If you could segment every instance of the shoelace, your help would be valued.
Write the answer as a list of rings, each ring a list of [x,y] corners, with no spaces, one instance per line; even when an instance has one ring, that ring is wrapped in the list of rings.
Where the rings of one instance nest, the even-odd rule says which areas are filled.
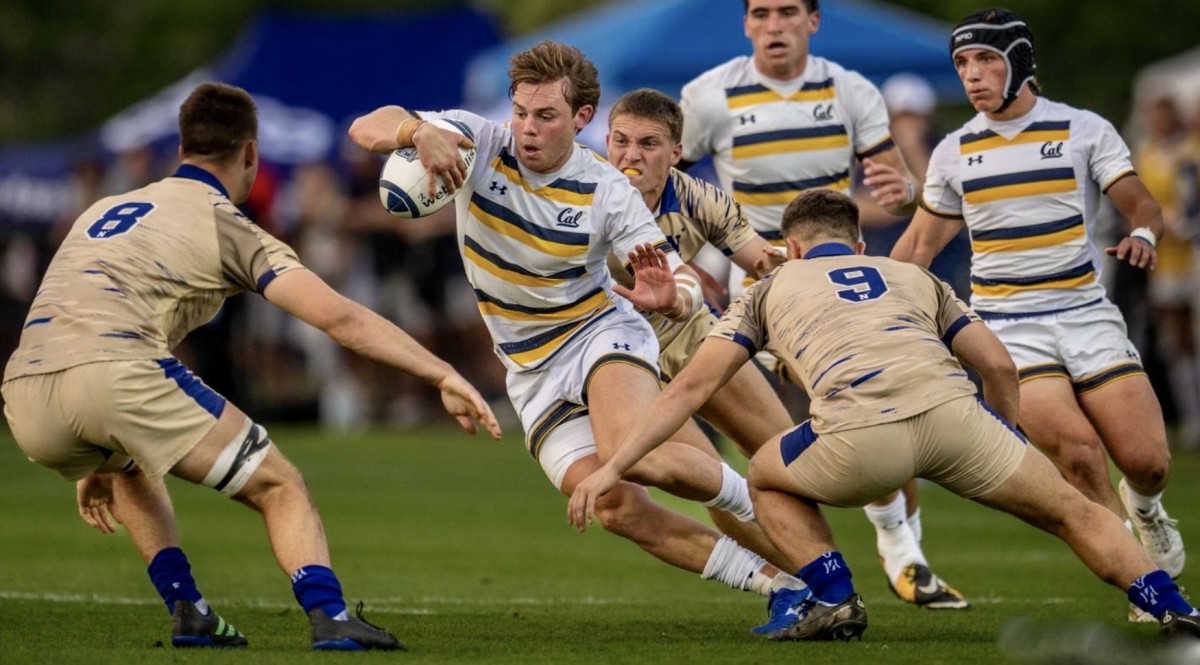
[[[1163,515],[1161,509],[1153,517],[1139,518],[1146,526],[1146,531],[1149,535],[1155,550],[1164,554],[1170,551],[1174,545],[1177,524],[1177,520]]]
[[[363,613],[364,602],[360,600],[357,604],[355,611],[356,618],[363,622],[367,626],[386,633],[385,629],[366,620]]]

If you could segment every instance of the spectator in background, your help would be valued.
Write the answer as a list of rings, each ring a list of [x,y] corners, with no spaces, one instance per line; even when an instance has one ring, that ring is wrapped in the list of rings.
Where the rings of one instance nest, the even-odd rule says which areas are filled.
[[[1193,446],[1200,441],[1200,387],[1193,327],[1193,315],[1196,287],[1191,245],[1184,222],[1179,176],[1184,160],[1185,127],[1177,106],[1170,97],[1162,97],[1152,101],[1146,109],[1147,136],[1136,146],[1133,158],[1134,167],[1148,190],[1162,208],[1165,231],[1157,246],[1158,260],[1156,269],[1149,274],[1149,297],[1154,323],[1155,341],[1170,383],[1170,392],[1178,419],[1180,439]]]

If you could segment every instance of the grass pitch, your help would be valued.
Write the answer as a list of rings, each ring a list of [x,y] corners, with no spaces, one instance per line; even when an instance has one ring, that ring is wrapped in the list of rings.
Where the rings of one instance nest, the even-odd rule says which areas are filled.
[[[338,573],[350,602],[365,600],[368,618],[394,631],[412,650],[402,654],[320,654],[309,651],[307,623],[270,553],[257,515],[209,490],[170,481],[185,548],[205,598],[248,636],[252,646],[241,652],[179,651],[169,647],[170,621],[128,539],[94,533],[76,516],[72,486],[24,459],[5,430],[0,439],[0,663],[295,663],[360,659],[431,663],[766,663],[784,660],[805,663],[1011,663],[1023,650],[1075,649],[1089,640],[1111,656],[1153,650],[1157,627],[1126,625],[1124,595],[1094,579],[1060,542],[1017,521],[928,486],[922,491],[926,551],[936,571],[968,596],[974,608],[961,612],[929,612],[904,605],[889,593],[876,560],[873,531],[859,510],[830,510],[829,518],[869,609],[871,625],[861,642],[828,644],[771,643],[747,631],[765,617],[765,602],[752,594],[736,592],[657,562],[630,544],[595,528],[580,536],[566,525],[565,504],[512,432],[501,444],[443,429],[334,435],[309,429],[275,427],[272,438],[303,471],[323,515]],[[1166,502],[1193,548],[1200,547],[1200,457],[1178,456]],[[1200,589],[1195,561],[1180,582]],[[673,506],[701,518],[695,505],[664,497]]]

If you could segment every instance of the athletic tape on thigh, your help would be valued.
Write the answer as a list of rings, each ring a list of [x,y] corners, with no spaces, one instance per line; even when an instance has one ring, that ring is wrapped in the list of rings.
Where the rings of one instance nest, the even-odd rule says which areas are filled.
[[[232,497],[242,488],[264,460],[271,444],[265,429],[247,418],[245,423],[239,432],[223,449],[210,471],[201,483],[219,491],[224,495]]]

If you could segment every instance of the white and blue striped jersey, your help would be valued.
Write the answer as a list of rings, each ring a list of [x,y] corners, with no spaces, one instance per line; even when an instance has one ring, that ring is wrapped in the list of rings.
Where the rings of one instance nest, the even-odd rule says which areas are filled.
[[[633,312],[633,304],[613,293],[606,261],[610,252],[624,258],[637,244],[652,243],[667,253],[673,271],[682,265],[637,191],[623,174],[582,144],[559,170],[550,174],[533,173],[519,165],[510,128],[465,111],[421,112],[422,117],[447,119],[466,129],[477,145],[477,163],[468,182],[456,201],[460,247],[467,277],[474,290],[480,312],[492,336],[498,357],[511,372],[533,371],[545,365],[573,339],[617,310]]]
[[[964,219],[972,241],[972,307],[983,315],[1022,315],[1058,311],[1094,302],[1105,296],[1099,279],[1100,253],[1090,239],[1102,192],[1122,177],[1133,173],[1129,150],[1112,125],[1096,114],[1039,97],[1031,111],[1020,119],[998,122],[980,114],[942,140],[932,155],[921,205],[936,216]]]
[[[822,58],[809,55],[803,75],[788,81],[774,80],[759,73],[749,56],[741,56],[704,73],[683,87],[681,103],[685,119],[683,132],[684,160],[696,161],[711,153],[721,185],[741,205],[754,229],[767,240],[779,240],[783,209],[803,190],[822,187],[850,193],[853,158],[864,158],[892,148],[887,110],[879,90],[861,75]]]

